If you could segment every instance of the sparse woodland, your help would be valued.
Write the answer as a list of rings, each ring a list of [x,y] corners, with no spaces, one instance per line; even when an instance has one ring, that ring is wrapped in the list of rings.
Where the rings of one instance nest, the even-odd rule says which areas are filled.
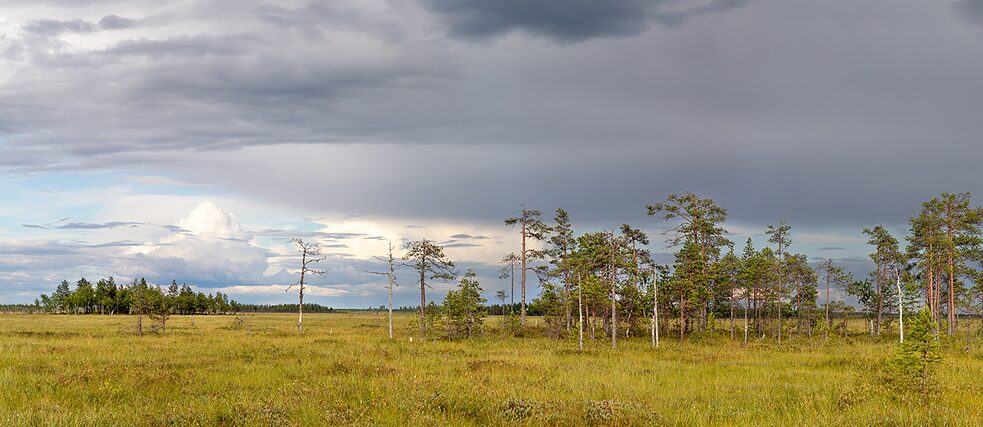
[[[914,422],[943,419],[956,425],[980,422],[980,399],[959,400],[983,371],[981,362],[983,281],[980,271],[982,209],[972,206],[970,194],[943,194],[924,203],[911,219],[909,234],[895,237],[883,225],[863,229],[875,270],[867,277],[855,278],[833,259],[819,259],[797,252],[791,225],[783,221],[764,228],[767,245],[730,241],[724,227],[728,211],[711,200],[686,192],[645,207],[651,219],[666,229],[664,242],[675,252],[673,264],[656,264],[650,252],[652,238],[631,224],[576,235],[570,213],[558,208],[550,221],[540,211],[525,209],[504,222],[516,232],[520,246],[503,258],[501,273],[512,292],[499,291],[492,306],[474,272],[459,273],[440,245],[429,239],[405,243],[403,255],[386,254],[388,290],[400,285],[420,290],[420,305],[408,315],[409,307],[380,311],[309,318],[306,324],[302,313],[333,311],[316,305],[251,306],[239,304],[222,294],[206,295],[173,282],[166,290],[141,280],[120,287],[110,278],[96,282],[61,283],[51,296],[41,295],[34,308],[47,313],[95,314],[93,322],[133,322],[116,314],[134,314],[138,336],[147,328],[173,342],[188,334],[248,334],[267,347],[241,343],[247,362],[256,356],[277,360],[279,342],[289,343],[291,354],[318,352],[322,344],[352,346],[379,356],[370,362],[349,354],[333,364],[313,362],[312,378],[341,375],[352,393],[360,393],[361,378],[412,394],[404,381],[383,372],[420,375],[448,391],[465,385],[435,376],[449,368],[477,381],[502,381],[500,387],[480,391],[487,399],[470,403],[438,393],[410,405],[401,400],[368,399],[423,414],[409,418],[377,408],[320,417],[302,411],[299,403],[269,406],[280,421],[291,419],[348,422],[412,423],[416,422],[489,423],[516,421],[610,424],[699,423]],[[240,315],[229,325],[210,320],[209,332],[198,332],[198,321],[221,318],[171,316],[255,312],[300,312],[295,333],[276,314]],[[787,401],[760,399],[741,393],[743,382],[772,392],[788,384],[803,384]],[[326,273],[313,268],[322,257],[316,244],[297,241],[305,275]],[[594,400],[595,393],[578,388],[585,383],[607,384],[608,379],[623,385],[607,399]],[[454,282],[440,303],[426,297],[433,281]],[[681,380],[680,374],[725,391],[743,404],[721,402],[717,392]],[[717,402],[702,412],[682,411],[684,397]],[[571,394],[530,394],[511,386],[515,382],[535,389],[548,385]],[[220,413],[221,417],[263,423],[263,416]],[[652,397],[673,407],[652,406],[647,399]],[[856,308],[835,297],[852,295]],[[939,411],[945,407],[960,407],[958,412]],[[635,387],[629,377],[645,378]],[[317,356],[338,359],[340,352]],[[776,416],[793,410],[801,416]],[[17,339],[31,341],[33,331]],[[441,366],[427,365],[439,358]]]

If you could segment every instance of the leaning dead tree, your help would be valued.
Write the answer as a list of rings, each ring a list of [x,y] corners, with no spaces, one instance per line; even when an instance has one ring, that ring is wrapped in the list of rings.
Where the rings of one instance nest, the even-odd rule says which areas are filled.
[[[303,300],[304,296],[305,280],[308,275],[323,275],[325,271],[311,268],[311,266],[327,258],[320,253],[320,246],[314,242],[306,242],[299,238],[293,240],[302,256],[300,274],[300,278],[298,282],[289,286],[284,292],[288,291],[294,286],[299,285],[299,303],[298,308],[299,312],[298,323],[298,332],[303,334],[303,328],[302,324],[303,318]]]
[[[388,289],[388,329],[389,339],[393,340],[393,294],[394,286],[397,286],[394,271],[394,262],[392,241],[389,242],[388,259],[388,271],[384,272],[367,271],[367,273],[387,276],[388,280],[388,284],[386,288]]]

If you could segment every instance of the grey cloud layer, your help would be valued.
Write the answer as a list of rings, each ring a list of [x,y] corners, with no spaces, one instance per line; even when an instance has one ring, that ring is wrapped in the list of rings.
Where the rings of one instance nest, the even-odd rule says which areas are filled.
[[[452,35],[469,39],[486,39],[513,31],[521,31],[532,35],[545,37],[562,42],[578,42],[597,37],[624,37],[641,34],[652,22],[677,23],[691,16],[710,11],[742,5],[747,0],[571,0],[549,1],[499,0],[423,0],[427,7],[445,17]]]
[[[983,71],[979,27],[969,24],[981,9],[981,1],[917,2],[834,0],[819,2],[695,0],[546,2],[430,0],[415,2],[309,3],[288,7],[259,2],[211,1],[154,8],[143,14],[123,2],[45,3],[60,16],[34,16],[0,35],[0,168],[31,173],[52,169],[157,167],[202,184],[214,184],[308,209],[496,221],[523,202],[546,211],[563,205],[580,221],[646,222],[641,207],[671,192],[691,190],[718,198],[740,222],[763,223],[786,219],[795,224],[854,226],[904,221],[923,199],[942,191],[983,191],[975,163],[981,154],[983,95],[977,82]],[[69,49],[68,41],[97,34],[109,41]],[[316,197],[294,185],[299,178],[318,186]]]

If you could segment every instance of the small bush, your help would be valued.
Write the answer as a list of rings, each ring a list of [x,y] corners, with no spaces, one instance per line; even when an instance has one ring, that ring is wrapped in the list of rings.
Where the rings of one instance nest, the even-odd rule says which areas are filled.
[[[502,405],[500,412],[500,416],[505,419],[511,421],[520,421],[532,416],[539,405],[537,402],[525,399],[509,398]]]

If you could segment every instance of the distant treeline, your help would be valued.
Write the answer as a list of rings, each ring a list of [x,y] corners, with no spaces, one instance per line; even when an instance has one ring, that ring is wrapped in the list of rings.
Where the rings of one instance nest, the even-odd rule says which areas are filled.
[[[298,304],[240,304],[238,312],[247,313],[294,313],[298,312]],[[308,303],[303,305],[303,313],[333,313],[337,311],[333,308],[323,306],[319,304],[312,304]]]
[[[6,312],[8,313],[13,312],[30,312],[34,310],[34,306],[25,304],[0,304],[0,312]]]
[[[84,314],[142,314],[149,311],[165,312],[169,314],[222,314],[239,312],[242,306],[223,293],[206,294],[202,292],[196,292],[187,284],[180,286],[174,281],[165,290],[158,285],[149,285],[145,279],[134,280],[130,285],[117,284],[113,277],[98,280],[95,284],[83,278],[76,282],[74,291],[68,281],[63,281],[50,296],[43,294],[34,302],[33,310],[49,313]]]

